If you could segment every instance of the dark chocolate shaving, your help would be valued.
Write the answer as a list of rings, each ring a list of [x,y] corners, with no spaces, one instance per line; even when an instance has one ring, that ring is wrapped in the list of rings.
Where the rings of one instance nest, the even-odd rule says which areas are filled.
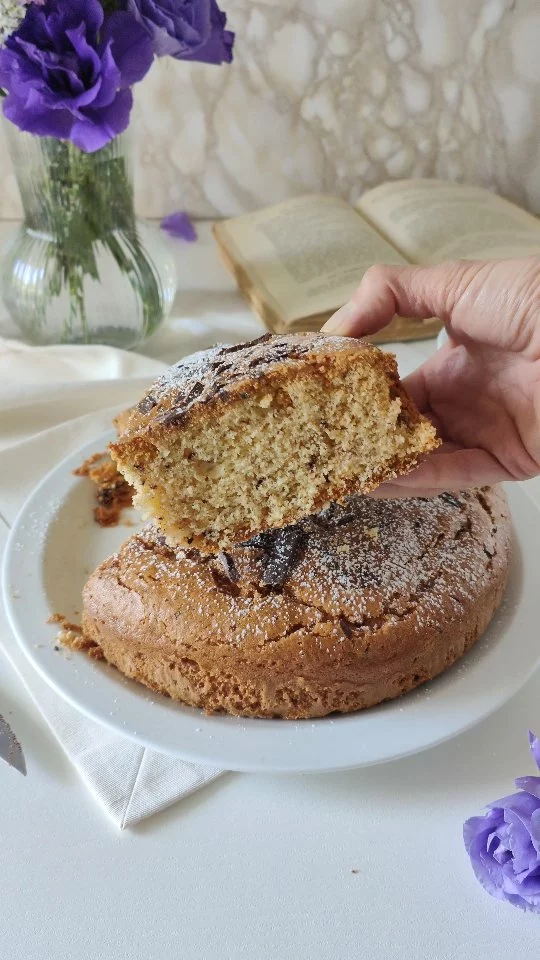
[[[306,532],[297,526],[275,531],[271,550],[267,555],[264,571],[260,581],[260,586],[274,589],[278,589],[284,586],[298,560],[307,539]]]
[[[266,354],[254,357],[247,365],[250,369],[266,365],[288,359],[293,360],[308,352],[312,346],[302,345],[297,345],[293,347],[286,343],[279,343]]]
[[[204,386],[202,382],[196,381],[191,387],[189,391],[182,401],[186,404],[190,403],[194,400],[204,391]]]
[[[220,352],[222,355],[245,350],[254,346],[265,343],[274,336],[271,334],[267,333],[249,342],[230,346],[222,348]]]
[[[159,422],[165,426],[178,425],[182,422],[186,414],[186,408],[182,407],[181,409],[176,408],[170,411],[159,418]]]
[[[184,395],[180,394],[178,401],[178,405],[161,417],[159,421],[165,425],[170,425],[180,423],[188,408],[204,391],[204,383],[197,381],[191,385],[188,392]]]
[[[339,617],[339,624],[342,631],[348,639],[354,639],[358,634],[358,629],[349,621],[344,617]]]
[[[439,499],[440,499],[444,502],[456,507],[460,508],[462,506],[462,502],[455,496],[452,494],[447,492],[439,495]]]
[[[240,578],[232,557],[226,551],[222,551],[217,555],[217,559],[225,575],[231,583],[236,583]]]
[[[313,348],[311,343],[307,344],[296,344],[289,352],[289,356],[293,359],[297,357],[301,356],[311,351]]]
[[[261,366],[269,365],[272,363],[291,357],[290,349],[285,345],[281,346],[277,345],[270,353],[256,356],[251,360],[249,361],[248,366],[251,369]]]
[[[354,514],[346,509],[342,506],[333,502],[312,519],[321,526],[329,528],[334,528],[348,524],[354,520]]]
[[[152,394],[148,394],[138,405],[138,409],[140,413],[146,414],[157,405],[157,401]]]
[[[277,531],[272,530],[259,533],[243,543],[242,546],[247,547],[259,548],[266,552],[270,552]]]
[[[221,375],[224,371],[229,370],[232,366],[232,362],[220,361],[219,360],[214,362],[210,366],[210,370],[216,375]]]

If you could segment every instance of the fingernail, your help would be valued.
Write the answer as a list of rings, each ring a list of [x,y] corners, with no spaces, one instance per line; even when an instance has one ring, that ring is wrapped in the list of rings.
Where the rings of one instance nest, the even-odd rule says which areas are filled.
[[[349,301],[336,311],[325,324],[322,328],[322,332],[334,334],[339,334],[348,332],[350,322],[355,319],[358,312],[358,305],[353,301]]]

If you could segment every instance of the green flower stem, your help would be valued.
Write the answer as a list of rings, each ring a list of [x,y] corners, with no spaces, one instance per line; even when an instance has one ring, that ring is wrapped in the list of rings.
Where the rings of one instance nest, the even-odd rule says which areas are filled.
[[[63,339],[68,342],[77,331],[85,343],[89,340],[89,330],[85,304],[85,278],[100,282],[96,254],[101,243],[108,249],[142,303],[145,333],[150,333],[162,309],[161,290],[152,265],[142,247],[138,234],[134,210],[132,187],[125,159],[119,152],[114,141],[96,154],[85,154],[69,142],[48,139],[43,143],[45,164],[43,180],[37,184],[27,217],[27,224],[30,229],[47,234],[51,241],[50,248],[56,263],[49,282],[48,295],[50,299],[60,295],[63,288],[69,291],[70,304]]]

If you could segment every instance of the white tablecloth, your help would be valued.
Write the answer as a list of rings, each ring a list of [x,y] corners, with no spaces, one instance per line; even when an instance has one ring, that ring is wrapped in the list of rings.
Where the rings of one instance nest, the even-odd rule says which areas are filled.
[[[527,728],[540,729],[540,676],[535,676],[517,697],[487,721],[453,741],[421,755],[376,768],[337,775],[294,777],[228,775],[126,834],[119,834],[103,820],[14,673],[0,660],[0,701],[24,746],[30,772],[26,780],[3,764],[0,768],[1,911],[0,956],[10,960],[178,960],[297,960],[301,955],[316,960],[388,960],[509,960],[540,955],[540,919],[491,900],[476,883],[461,843],[461,823],[487,801],[510,792],[515,775],[534,771],[527,748]],[[184,293],[178,296],[174,317],[144,350],[148,356],[169,360],[201,343],[254,336],[260,329],[237,296],[204,231],[195,247],[177,247]],[[430,347],[423,343],[397,349],[405,373]],[[49,415],[44,402],[39,424]]]

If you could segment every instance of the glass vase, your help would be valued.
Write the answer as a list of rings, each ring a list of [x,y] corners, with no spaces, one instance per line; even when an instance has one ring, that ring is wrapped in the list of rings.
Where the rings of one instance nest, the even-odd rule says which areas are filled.
[[[8,245],[0,261],[0,283],[4,303],[17,329],[26,340],[34,344],[100,343],[131,350],[158,328],[172,306],[177,283],[173,256],[158,229],[135,219],[131,170],[128,161],[128,140],[126,133],[92,155],[83,152],[69,142],[25,134],[6,121],[7,138],[24,210],[24,221]]]

